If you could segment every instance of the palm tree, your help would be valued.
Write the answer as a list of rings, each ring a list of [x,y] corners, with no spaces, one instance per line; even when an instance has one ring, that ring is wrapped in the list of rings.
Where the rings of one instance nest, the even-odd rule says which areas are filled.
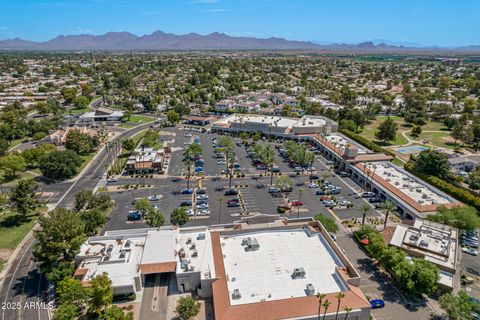
[[[303,192],[303,189],[301,188],[299,188],[299,201],[298,199],[299,203],[301,201],[301,197]],[[300,206],[297,206],[297,218],[299,218],[299,214]]]
[[[337,303],[337,306],[335,320],[339,319],[338,318],[338,315],[340,307],[341,300],[345,297],[345,296],[346,295],[341,292],[340,292],[334,296],[337,298],[338,305]]]
[[[362,228],[363,228],[365,221],[367,213],[372,209],[370,205],[366,203],[364,203],[361,207],[360,209],[362,213]]]
[[[219,205],[219,214],[218,223],[220,224],[221,215],[221,211],[222,207],[221,205],[224,199],[224,197],[220,195],[221,196],[216,197],[218,198],[216,199]]]
[[[318,313],[318,320],[320,320],[320,316],[322,303],[323,298],[325,298],[326,294],[323,294],[318,292],[317,291],[316,296],[319,300],[318,309],[317,315]]]
[[[187,182],[187,189],[191,189],[190,188],[191,166],[192,166],[194,157],[198,155],[199,155],[203,152],[199,144],[194,143],[190,145],[189,145],[187,149],[184,152],[184,157],[183,161],[187,168],[187,176],[186,174]]]
[[[384,226],[384,230],[385,230],[390,212],[392,212],[397,207],[392,201],[388,200],[383,203],[382,207],[385,211],[385,217]]]
[[[331,304],[331,303],[328,299],[323,303],[324,311],[323,318],[321,319],[325,320],[325,319],[327,312],[328,309]]]
[[[346,319],[348,318],[350,313],[352,310],[353,309],[347,306],[344,306],[345,316],[344,320],[348,320]]]

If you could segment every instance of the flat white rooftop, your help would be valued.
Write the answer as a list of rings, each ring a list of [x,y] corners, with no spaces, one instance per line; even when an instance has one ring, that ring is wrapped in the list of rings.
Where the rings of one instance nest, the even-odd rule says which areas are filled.
[[[200,272],[201,279],[209,279],[215,277],[215,270],[213,260],[213,252],[212,250],[210,232],[204,228],[203,230],[189,230],[185,232],[183,230],[179,233],[176,236],[174,245],[176,254],[179,258],[179,262],[177,263],[176,274],[191,272]]]
[[[331,143],[343,149],[343,150],[351,144],[354,142],[348,140],[342,136],[337,134],[331,134],[324,137],[324,138]],[[358,154],[364,154],[368,153],[366,149],[363,148],[357,144],[353,143],[357,146],[358,150]]]
[[[327,122],[326,121],[325,119],[318,117],[316,117],[304,116],[296,122],[293,126],[296,127],[320,127],[325,126]]]
[[[377,162],[373,163],[367,163],[367,168],[372,171],[378,176],[396,188],[422,206],[446,204],[452,203],[452,201],[438,192],[437,192],[425,183],[421,182],[417,179],[406,174],[390,164],[385,162]]]
[[[314,292],[331,293],[349,290],[347,286],[335,270],[344,266],[321,234],[312,235],[306,230],[287,230],[285,231],[261,231],[230,236],[221,236],[221,243],[231,305],[237,305],[272,300],[284,299],[307,296],[307,285],[312,284]],[[249,238],[257,241],[259,246],[258,250],[248,251],[242,242]],[[293,278],[295,268],[302,268],[305,272],[305,277]],[[233,299],[232,294],[237,289],[241,296],[239,299]]]
[[[139,274],[138,268],[142,255],[144,241],[144,237],[132,237],[118,241],[115,239],[95,240],[87,242],[82,245],[78,256],[86,257],[80,268],[88,270],[83,279],[85,281],[89,281],[106,271],[112,282],[113,287],[129,286],[133,286],[133,278]]]

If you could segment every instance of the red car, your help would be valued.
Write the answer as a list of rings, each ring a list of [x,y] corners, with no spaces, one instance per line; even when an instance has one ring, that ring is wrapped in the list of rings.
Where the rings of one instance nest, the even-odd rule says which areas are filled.
[[[294,206],[303,206],[304,203],[301,201],[293,201],[292,204]]]
[[[227,204],[238,203],[239,203],[239,199],[238,198],[234,198],[229,200],[228,199]]]
[[[322,196],[318,199],[321,201],[327,200],[331,200],[331,197],[326,195]]]

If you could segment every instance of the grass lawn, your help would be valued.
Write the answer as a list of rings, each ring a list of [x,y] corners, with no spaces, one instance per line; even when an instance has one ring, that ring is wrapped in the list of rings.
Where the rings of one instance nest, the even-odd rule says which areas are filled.
[[[0,273],[2,271],[5,265],[6,261],[5,261],[1,259],[0,260]]]
[[[22,137],[24,138],[21,138],[14,140],[11,141],[10,148],[12,148],[22,143],[30,140],[30,138],[26,137]]]
[[[449,132],[445,131],[446,132],[423,132],[417,140],[421,144],[425,138],[429,140],[428,144],[434,145],[439,147],[448,148],[452,148],[452,149],[459,145],[454,144],[454,139],[452,139]]]
[[[96,154],[96,152],[92,152],[92,153],[85,155],[80,156],[81,160],[82,158],[82,163],[79,168],[78,171],[78,173],[80,173],[92,159]]]
[[[403,167],[404,163],[403,161],[402,161],[398,158],[394,158],[392,161],[392,163],[398,166]]]
[[[155,119],[154,117],[139,115],[132,115],[129,121],[128,121],[129,123],[140,124],[152,121],[156,120]]]
[[[9,249],[13,250],[22,240],[26,235],[32,228],[36,222],[39,216],[37,215],[30,215],[25,221],[21,221],[18,216],[14,213],[10,212],[4,212],[0,217],[0,249]]]
[[[359,134],[367,139],[372,141],[380,145],[385,145],[375,137],[375,133],[380,123],[384,121],[388,117],[384,116],[378,116],[376,120],[372,121],[372,123],[364,127],[363,131]],[[392,116],[391,118],[395,120],[399,125],[399,129],[397,132],[395,140],[391,141],[388,145],[400,145],[405,144],[408,142],[401,134],[401,129],[404,122],[402,117]]]
[[[122,128],[128,129],[132,128],[136,126],[135,124],[123,123],[119,124],[121,125],[117,125]]]
[[[82,114],[87,112],[92,111],[92,109],[88,107],[87,108],[77,109],[71,109],[71,110],[66,112],[66,114],[70,114],[75,115]]]

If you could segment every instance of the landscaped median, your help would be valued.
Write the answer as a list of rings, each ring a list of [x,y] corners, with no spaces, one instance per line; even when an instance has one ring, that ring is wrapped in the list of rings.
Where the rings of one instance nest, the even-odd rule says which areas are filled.
[[[364,249],[367,254],[378,262],[382,269],[386,271],[392,278],[398,287],[411,297],[420,297],[424,294],[431,294],[435,292],[439,276],[438,268],[431,262],[419,258],[408,259],[406,253],[394,247],[389,246],[385,242],[382,234],[372,227],[366,226],[353,233],[355,239]]]

